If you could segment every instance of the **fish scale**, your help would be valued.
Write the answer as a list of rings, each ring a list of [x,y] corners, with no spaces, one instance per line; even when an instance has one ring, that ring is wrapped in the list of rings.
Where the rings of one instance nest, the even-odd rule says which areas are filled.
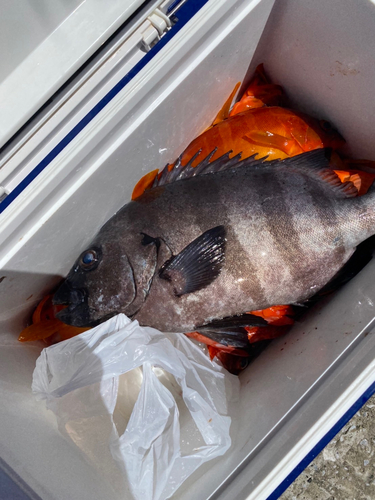
[[[194,168],[185,169],[182,180],[170,181],[178,178],[179,166],[170,178],[167,173],[160,176],[162,185],[157,185],[126,205],[104,225],[90,247],[100,249],[100,258],[93,269],[84,269],[81,263],[85,253],[77,260],[60,291],[55,294],[55,303],[67,303],[68,290],[80,289],[85,299],[81,304],[72,303],[58,315],[62,320],[72,325],[93,324],[120,312],[130,315],[144,325],[153,326],[164,331],[191,331],[218,319],[238,315],[250,310],[259,310],[278,304],[299,303],[311,297],[335,275],[351,256],[357,244],[375,233],[374,207],[375,197],[374,192],[355,199],[356,190],[351,183],[342,184],[328,168],[327,151],[317,150],[283,160],[264,161],[251,158],[236,163],[224,158],[212,162],[208,171],[195,175]],[[133,275],[135,283],[132,287],[127,283]],[[136,290],[134,298],[129,295],[131,290]]]
[[[194,312],[189,303],[189,297],[181,297],[178,303],[180,321],[184,319],[180,309],[188,311],[185,316],[190,314],[197,315],[201,322],[205,319],[198,316],[205,309],[213,310],[214,314],[209,319],[219,316],[221,307],[229,315],[252,309],[261,309],[275,303],[297,302],[296,295],[301,299],[303,294],[310,295],[310,289],[302,290],[296,288],[295,274],[303,278],[307,268],[311,267],[315,270],[314,285],[322,286],[316,262],[310,263],[311,259],[301,259],[307,251],[297,247],[292,253],[275,259],[273,268],[270,261],[272,255],[278,256],[280,247],[289,243],[289,237],[280,239],[276,245],[274,239],[265,221],[265,214],[277,224],[278,211],[274,196],[270,197],[273,203],[272,211],[266,213],[263,205],[255,202],[259,191],[259,185],[268,187],[269,192],[272,183],[266,181],[267,174],[259,174],[259,181],[254,183],[249,180],[246,175],[234,176],[227,176],[215,191],[215,196],[220,198],[222,205],[226,207],[225,214],[215,214],[216,210],[204,213],[205,204],[199,204],[199,198],[209,197],[210,192],[208,188],[209,179],[202,179],[191,189],[195,193],[191,203],[206,223],[205,227],[215,226],[228,217],[232,222],[232,227],[242,228],[247,225],[247,230],[243,230],[243,235],[240,246],[233,244],[226,258],[226,267],[221,275],[210,287],[211,296],[207,291],[200,291],[201,301],[207,304],[207,308],[197,302]],[[328,257],[332,246],[326,245],[326,252],[322,247],[319,263],[324,259],[330,260],[330,276],[325,276],[325,282],[344,264],[344,258],[336,264]],[[240,211],[245,209],[243,202],[246,193],[251,201],[251,217],[245,218]],[[151,321],[150,313],[146,307],[138,317],[144,322]],[[311,232],[313,226],[319,226],[319,217],[310,217],[310,227],[306,232]],[[288,273],[289,268],[299,260],[303,266],[299,265],[292,276]],[[228,201],[234,190],[235,184],[238,203]],[[171,240],[173,239],[173,226],[164,230]],[[165,310],[160,316],[171,315],[171,310]],[[187,242],[183,241],[177,251],[181,250]],[[232,232],[228,232],[228,239],[230,242]],[[159,280],[160,288],[166,285]],[[160,304],[155,307],[160,311],[162,307]],[[287,293],[280,289],[280,285],[286,289]],[[243,256],[239,262],[239,251]],[[289,227],[289,221],[282,221]],[[265,252],[265,258],[259,258]],[[255,276],[259,284],[255,284]],[[245,280],[238,284],[239,279]],[[160,296],[164,295],[160,289]]]
[[[269,254],[277,254],[276,264],[277,269],[282,268],[286,278],[278,280],[280,285],[287,284],[293,281],[296,285],[300,278],[298,270],[296,267],[298,255],[301,254],[302,248],[300,244],[299,232],[296,229],[295,215],[292,210],[293,206],[288,201],[287,194],[289,190],[284,190],[285,176],[277,172],[273,178],[274,188],[274,193],[270,193],[270,183],[258,182],[257,194],[260,205],[262,208],[265,221],[264,227],[267,229],[271,243],[268,246],[270,249],[266,257],[270,259]],[[267,300],[269,295],[267,291]],[[297,188],[301,189],[302,185]]]

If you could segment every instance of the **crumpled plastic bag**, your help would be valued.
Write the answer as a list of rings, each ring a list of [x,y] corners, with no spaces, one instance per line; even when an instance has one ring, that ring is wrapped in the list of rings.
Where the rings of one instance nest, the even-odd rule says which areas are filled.
[[[56,414],[60,429],[74,437],[88,455],[93,451],[85,450],[82,442],[88,423],[107,415],[105,437],[107,443],[101,443],[103,449],[108,446],[113,457],[126,475],[130,489],[136,499],[156,500],[169,498],[186,479],[203,463],[224,454],[231,445],[229,430],[231,422],[228,409],[238,397],[239,385],[238,379],[210,360],[200,348],[182,334],[164,334],[152,328],[139,326],[137,321],[133,322],[121,313],[95,328],[76,337],[44,349],[37,361],[33,377],[32,389],[38,398],[47,400],[47,406]],[[113,417],[118,400],[119,388],[119,376],[138,368],[142,385],[124,432],[120,432]],[[126,409],[129,394],[129,404],[133,404],[129,389],[134,388],[133,382],[121,397],[121,404]],[[177,384],[172,393],[162,374],[168,374]],[[188,413],[193,424],[181,425],[181,420],[186,422]],[[77,421],[82,426],[77,429]]]

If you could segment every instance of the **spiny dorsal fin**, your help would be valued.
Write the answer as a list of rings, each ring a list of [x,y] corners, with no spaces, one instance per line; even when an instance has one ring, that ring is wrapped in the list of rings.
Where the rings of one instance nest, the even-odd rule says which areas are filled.
[[[358,195],[358,190],[351,181],[343,183],[330,165],[331,148],[321,148],[307,152],[282,160],[273,160],[267,163],[271,168],[276,167],[280,167],[288,169],[293,169],[298,172],[303,172],[311,178],[322,183],[330,188],[333,195],[337,198],[350,198]]]
[[[342,182],[337,175],[332,169],[327,168],[321,170],[316,173],[324,183],[328,184],[331,188],[335,196],[341,198],[350,198],[358,196],[358,190],[354,184],[350,181],[346,182]]]
[[[219,158],[210,163],[210,161],[217,149],[217,147],[195,167],[191,167],[194,161],[201,153],[201,149],[196,153],[185,166],[181,166],[181,157],[179,157],[173,165],[167,165],[159,175],[155,179],[152,187],[156,187],[192,177],[203,175],[236,168],[269,169],[293,169],[299,172],[303,172],[310,177],[325,184],[331,188],[332,193],[335,197],[348,198],[358,196],[358,191],[352,182],[348,182],[342,183],[338,177],[330,166],[329,161],[331,150],[328,148],[322,149],[318,149],[295,156],[281,160],[276,160],[266,161],[267,157],[256,159],[255,154],[241,161],[241,153],[230,159],[231,150]]]
[[[210,161],[218,149],[216,148],[203,159],[196,167],[191,167],[194,161],[201,153],[200,149],[189,161],[186,165],[182,166],[181,163],[181,157],[179,157],[173,165],[167,164],[159,175],[155,179],[152,188],[199,175],[218,172],[241,166],[245,161],[247,166],[262,163],[267,159],[265,158],[255,160],[255,154],[247,158],[241,162],[241,153],[229,159],[232,149],[217,159],[211,162]]]

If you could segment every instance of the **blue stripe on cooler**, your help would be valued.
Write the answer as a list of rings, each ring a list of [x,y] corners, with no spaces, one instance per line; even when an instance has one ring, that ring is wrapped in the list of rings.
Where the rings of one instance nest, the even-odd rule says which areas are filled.
[[[307,467],[345,425],[356,414],[375,392],[375,381],[362,395],[337,422],[313,448],[306,456],[293,470],[280,484],[266,500],[277,500],[281,495]]]
[[[14,200],[58,155],[92,120],[125,86],[128,82],[132,80],[139,72],[169,41],[208,1],[209,0],[187,0],[178,11],[178,21],[144,57],[103,97],[81,121],[51,150],[45,157],[8,195],[0,204],[0,213],[2,213]]]

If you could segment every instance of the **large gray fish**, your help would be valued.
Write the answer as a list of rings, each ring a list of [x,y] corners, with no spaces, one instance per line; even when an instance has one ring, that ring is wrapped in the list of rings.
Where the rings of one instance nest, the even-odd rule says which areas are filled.
[[[240,325],[246,311],[262,309],[273,305],[300,303],[312,296],[331,280],[349,259],[358,244],[375,233],[375,192],[359,197],[353,183],[342,184],[330,168],[327,151],[317,150],[283,160],[266,162],[252,158],[240,161],[238,157],[229,160],[229,154],[211,163],[209,156],[193,169],[190,163],[183,168],[178,160],[172,170],[166,168],[151,188],[139,198],[127,204],[104,225],[90,246],[77,260],[65,281],[54,296],[54,303],[70,305],[58,314],[63,322],[76,326],[91,326],[121,312],[139,321],[140,325],[149,325],[168,332],[206,331]]]

